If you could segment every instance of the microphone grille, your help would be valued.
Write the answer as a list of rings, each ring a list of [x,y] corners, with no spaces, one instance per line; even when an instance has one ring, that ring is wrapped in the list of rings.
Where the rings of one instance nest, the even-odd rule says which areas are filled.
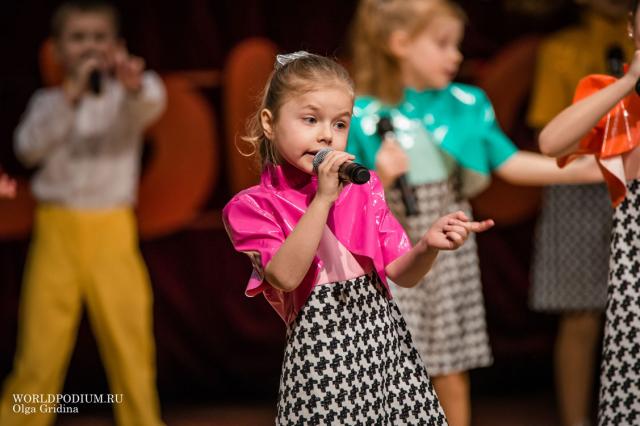
[[[319,166],[324,160],[326,157],[332,150],[331,148],[324,148],[322,149],[316,153],[313,159],[313,168],[316,173]]]
[[[378,134],[382,137],[388,132],[393,132],[394,128],[390,118],[388,117],[381,117],[379,121],[378,122],[376,130]]]

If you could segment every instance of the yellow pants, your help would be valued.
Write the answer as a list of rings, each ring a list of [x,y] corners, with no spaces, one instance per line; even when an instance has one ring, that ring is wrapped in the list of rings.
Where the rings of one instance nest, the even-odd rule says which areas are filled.
[[[148,276],[137,245],[137,235],[133,213],[127,208],[108,210],[74,210],[46,204],[37,208],[34,232],[26,267],[19,311],[18,338],[14,369],[5,384],[0,402],[0,425],[51,425],[55,419],[55,413],[44,413],[40,403],[30,403],[34,414],[25,414],[28,409],[16,403],[16,395],[35,394],[57,394],[61,392],[83,309],[85,305],[106,371],[111,394],[122,394],[122,402],[114,404],[115,416],[118,425],[161,426],[158,398],[155,385],[155,351],[152,326],[152,296]],[[67,407],[75,406],[81,414],[91,406],[80,404],[63,404]]]

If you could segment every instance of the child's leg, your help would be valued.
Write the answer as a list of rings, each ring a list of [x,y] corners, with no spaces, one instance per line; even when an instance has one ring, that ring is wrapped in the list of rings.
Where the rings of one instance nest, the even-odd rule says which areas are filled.
[[[595,372],[596,352],[601,332],[602,315],[598,312],[565,314],[561,319],[555,348],[555,368],[556,384],[563,426],[579,426],[586,425],[589,420],[592,395],[593,377]]]
[[[114,405],[116,421],[119,426],[137,425],[154,426],[162,424],[156,387],[155,362],[155,347],[152,322],[152,297],[149,279],[138,248],[136,231],[133,215],[128,209],[106,213],[93,223],[89,222],[87,232],[91,232],[91,255],[86,259],[91,268],[90,284],[86,287],[88,312],[108,378],[111,393],[122,394],[123,402]]]
[[[54,420],[55,414],[40,413],[40,403],[29,404],[30,408],[35,409],[34,414],[15,413],[22,407],[15,405],[14,394],[56,394],[61,392],[67,367],[75,340],[82,307],[79,282],[76,272],[74,259],[76,246],[71,218],[63,212],[48,208],[40,208],[37,213],[34,234],[25,273],[19,311],[17,347],[13,371],[6,381],[0,405],[0,424],[4,426],[21,425],[50,425]]]
[[[471,414],[470,399],[470,389],[468,372],[460,372],[446,375],[432,377],[432,382],[440,402],[444,410],[449,426],[469,426]]]

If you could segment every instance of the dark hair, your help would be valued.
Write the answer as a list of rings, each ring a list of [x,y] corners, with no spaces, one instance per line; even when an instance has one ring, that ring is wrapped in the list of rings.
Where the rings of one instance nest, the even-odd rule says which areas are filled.
[[[266,136],[262,127],[261,118],[261,112],[264,108],[270,111],[274,121],[277,120],[279,110],[282,105],[289,97],[337,83],[345,86],[354,97],[354,85],[346,69],[335,61],[326,57],[305,52],[297,52],[289,55],[278,55],[274,70],[271,74],[262,93],[260,104],[256,112],[247,122],[247,134],[242,139],[253,146],[253,151],[244,155],[257,155],[262,166],[269,164],[280,164],[280,159],[272,142]]]
[[[97,13],[106,15],[111,19],[116,35],[119,35],[120,23],[120,19],[118,11],[113,4],[105,0],[67,0],[58,6],[54,12],[51,21],[51,35],[54,39],[60,37],[68,18],[70,14],[78,12],[83,13]]]
[[[639,4],[639,0],[633,0],[629,3],[631,4],[631,8],[630,11],[634,19],[637,12],[637,9]]]

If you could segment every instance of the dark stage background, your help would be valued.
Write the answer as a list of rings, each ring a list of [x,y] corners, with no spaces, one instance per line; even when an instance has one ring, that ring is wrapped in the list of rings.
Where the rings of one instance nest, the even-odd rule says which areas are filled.
[[[250,262],[234,252],[219,221],[219,211],[232,193],[231,177],[236,172],[227,159],[235,137],[224,123],[229,117],[225,99],[234,98],[224,72],[232,48],[250,36],[268,37],[282,52],[303,49],[348,59],[348,26],[355,8],[355,1],[325,0],[319,1],[197,0],[170,1],[148,0],[115,1],[122,13],[122,29],[130,50],[146,59],[148,66],[169,79],[179,78],[192,84],[180,94],[188,92],[209,124],[204,150],[199,151],[208,171],[197,178],[202,192],[180,217],[154,223],[184,201],[163,184],[163,172],[170,179],[180,170],[190,170],[198,154],[159,161],[165,145],[181,153],[197,146],[163,126],[150,134],[144,158],[144,181],[149,195],[141,199],[142,251],[149,269],[155,294],[155,328],[158,358],[158,384],[163,402],[239,400],[245,398],[270,401],[275,399],[284,335],[284,326],[262,298],[247,299],[242,292],[250,271]],[[499,226],[478,238],[491,341],[496,365],[473,373],[473,392],[518,392],[551,387],[551,347],[555,331],[555,318],[530,312],[527,307],[528,270],[539,195],[538,189],[517,189],[498,181],[476,201],[478,217],[495,216]],[[531,130],[522,124],[538,36],[572,21],[576,12],[562,1],[461,1],[471,18],[463,48],[466,60],[459,78],[483,86],[494,101],[503,126],[521,148],[535,149]],[[58,2],[39,0],[7,0],[1,4],[0,32],[3,63],[0,78],[0,163],[24,185],[32,171],[20,167],[12,151],[12,133],[33,91],[44,84],[37,57],[48,30],[49,15]],[[25,185],[17,202],[0,202],[0,380],[10,371],[15,345],[17,312],[21,275],[28,245],[31,205]],[[106,392],[106,381],[88,322],[83,321],[66,383],[66,392]],[[187,179],[182,186],[186,191],[191,187]]]

